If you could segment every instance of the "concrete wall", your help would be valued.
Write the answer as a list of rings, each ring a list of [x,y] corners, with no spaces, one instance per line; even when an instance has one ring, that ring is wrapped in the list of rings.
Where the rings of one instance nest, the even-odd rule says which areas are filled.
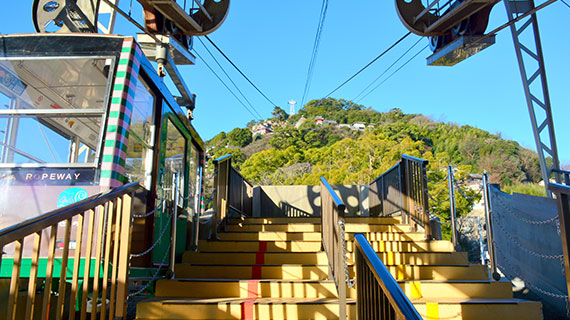
[[[320,186],[296,185],[294,186],[258,186],[254,187],[253,205],[253,216],[275,217],[276,216],[319,216],[321,200],[320,197]],[[368,205],[368,186],[347,185],[332,186],[347,207],[346,216],[355,216],[360,215],[365,216],[369,216]]]

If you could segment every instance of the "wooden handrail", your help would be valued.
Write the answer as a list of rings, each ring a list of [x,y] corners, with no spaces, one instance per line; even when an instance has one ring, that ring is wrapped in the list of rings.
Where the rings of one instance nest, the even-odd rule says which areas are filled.
[[[0,248],[2,252],[0,263],[9,255],[13,255],[13,262],[5,261],[4,267],[8,266],[12,271],[7,309],[0,312],[6,312],[6,319],[21,318],[28,319],[41,310],[41,319],[66,317],[64,313],[69,312],[69,319],[75,319],[77,309],[81,319],[86,319],[86,313],[88,297],[92,289],[92,300],[97,301],[101,297],[100,318],[124,318],[126,315],[132,223],[133,198],[136,191],[143,187],[136,183],[132,183],[102,194],[98,194],[66,207],[54,210],[36,218],[28,220],[0,231]],[[32,267],[29,274],[27,295],[20,294],[20,273],[24,255],[31,255]],[[47,257],[47,268],[45,278],[38,278],[38,262],[42,254]],[[56,239],[62,230],[63,246],[57,246],[62,252],[56,251]],[[59,288],[52,286],[54,277],[60,277]],[[45,235],[49,235],[47,246],[42,246],[42,239]],[[97,319],[97,313],[95,305],[90,319]],[[36,292],[43,292],[43,299],[36,299]],[[26,299],[26,304],[18,303],[18,299]],[[74,235],[75,247],[70,246]],[[69,258],[73,251],[73,264]],[[55,264],[56,257],[62,262]],[[71,227],[76,228],[73,235]],[[65,285],[71,281],[71,286]]]
[[[253,185],[242,176],[236,169],[232,167],[231,162],[232,155],[228,154],[213,161],[215,166],[214,185],[215,190],[214,203],[214,229],[212,233],[212,239],[216,239],[218,230],[224,227],[226,219],[230,209],[243,215],[252,216]]]
[[[134,182],[109,191],[106,193],[101,193],[90,196],[85,199],[64,207],[60,208],[54,210],[4,229],[0,230],[0,247],[44,229],[56,223],[64,221],[80,213],[107,202],[115,198],[135,191],[142,186],[138,182]]]
[[[344,223],[345,205],[324,177],[321,177],[320,191],[321,199],[321,226],[322,244],[327,256],[329,263],[329,279],[334,280],[337,290],[339,298],[339,319],[346,319],[346,275],[345,271],[346,257],[344,250],[346,246],[344,235]]]
[[[357,295],[356,301],[357,305],[357,318],[365,320],[370,319],[375,319],[372,315],[384,315],[386,320],[396,319],[417,320],[421,320],[422,318],[412,304],[395,280],[363,234],[355,234],[356,279]]]

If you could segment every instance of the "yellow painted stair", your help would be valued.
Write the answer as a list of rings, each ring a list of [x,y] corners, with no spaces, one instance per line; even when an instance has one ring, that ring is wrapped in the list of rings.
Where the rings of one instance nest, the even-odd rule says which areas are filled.
[[[328,262],[325,253],[321,251],[320,234],[320,218],[249,218],[245,219],[230,219],[225,232],[219,234],[219,241],[200,241],[197,252],[186,252],[175,268],[176,279],[157,281],[154,299],[140,302],[137,307],[137,319],[338,319],[338,299],[334,282],[327,280]],[[347,239],[352,240],[353,234],[359,232],[364,233],[382,260],[424,319],[542,319],[541,303],[513,299],[510,281],[489,281],[487,267],[469,264],[465,253],[455,252],[449,241],[425,241],[423,234],[413,232],[397,218],[347,218]],[[347,290],[348,302],[347,311],[349,319],[356,319],[355,299],[357,291],[353,288]],[[350,240],[347,245],[350,278],[354,278],[353,254],[354,244]]]

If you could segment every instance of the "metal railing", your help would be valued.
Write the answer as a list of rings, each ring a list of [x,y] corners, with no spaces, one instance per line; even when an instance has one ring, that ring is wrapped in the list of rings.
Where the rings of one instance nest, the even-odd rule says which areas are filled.
[[[213,161],[215,166],[214,187],[214,229],[211,236],[215,239],[219,228],[222,228],[230,210],[248,216],[252,216],[253,185],[246,180],[231,164],[231,159],[232,155],[228,154]]]
[[[401,157],[400,162],[369,184],[370,196],[370,215],[389,216],[399,211],[401,212],[405,223],[411,224],[416,230],[418,225],[425,230],[426,238],[433,238],[430,222],[427,183],[427,172],[426,167],[429,161],[403,154]]]
[[[548,189],[556,195],[558,206],[559,215],[560,233],[564,258],[564,263],[566,278],[567,291],[570,295],[570,251],[569,253],[570,245],[570,201],[569,203],[570,195],[570,185],[565,185],[554,183],[548,183]]]
[[[370,216],[388,216],[401,211],[403,199],[402,195],[401,174],[401,167],[399,162],[369,184],[370,197],[369,198]]]
[[[420,320],[422,318],[408,298],[397,283],[363,234],[355,234],[355,250],[356,288],[357,296],[356,300],[357,308],[357,319],[385,319],[389,320],[393,319]]]
[[[570,171],[557,169],[552,169],[552,171],[556,176],[556,174],[560,175],[563,179],[560,179],[565,185],[570,186]]]
[[[69,206],[55,210],[0,231],[1,260],[12,256],[10,287],[6,319],[22,318],[27,319],[41,315],[41,319],[52,318],[61,319],[64,313],[69,313],[69,319],[74,319],[76,315],[75,310],[80,310],[80,319],[86,319],[87,313],[88,296],[91,296],[92,306],[91,319],[122,318],[126,316],[132,224],[133,215],[132,211],[134,194],[141,186],[137,183],[132,183],[103,194],[95,195]],[[31,253],[31,270],[29,275],[21,275],[23,257]],[[38,277],[40,256],[47,257],[47,266],[44,277]],[[27,283],[27,292],[21,293],[20,286]],[[63,236],[63,243],[57,240],[61,231]],[[20,299],[26,299],[26,303],[19,303]],[[102,311],[99,318],[96,310]],[[74,258],[69,258],[72,250]],[[71,232],[75,228],[75,237]],[[69,278],[72,282],[68,288]]]
[[[413,225],[418,225],[424,228],[426,237],[431,237],[431,229],[429,211],[427,181],[427,172],[426,168],[428,161],[403,154],[401,164],[403,191],[403,207],[404,212],[410,219],[408,222]]]
[[[324,177],[320,177],[321,211],[321,224],[322,244],[327,256],[329,263],[329,279],[334,280],[337,290],[339,298],[339,319],[346,319],[346,281],[347,276],[345,272],[346,268],[346,257],[343,248],[345,248],[344,229],[344,223],[345,205]]]

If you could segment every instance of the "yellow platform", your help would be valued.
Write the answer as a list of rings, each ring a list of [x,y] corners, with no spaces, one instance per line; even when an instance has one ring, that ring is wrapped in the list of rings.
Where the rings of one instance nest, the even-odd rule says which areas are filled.
[[[137,319],[338,319],[338,303],[336,287],[328,277],[328,261],[321,249],[320,218],[251,218],[230,220],[225,232],[219,234],[220,240],[209,241],[201,240],[197,252],[185,252],[181,262],[175,266],[175,279],[157,281],[155,298],[139,303],[137,307]],[[347,218],[347,239],[352,240],[354,233],[361,232],[366,235],[375,251],[424,319],[542,319],[541,303],[513,299],[511,283],[504,281],[490,281],[487,266],[469,264],[465,252],[455,252],[450,241],[427,241],[423,233],[413,232],[397,218]],[[347,311],[348,319],[356,319],[356,289],[347,289],[348,302]],[[347,247],[350,277],[354,278],[353,254],[354,244],[349,240]]]

